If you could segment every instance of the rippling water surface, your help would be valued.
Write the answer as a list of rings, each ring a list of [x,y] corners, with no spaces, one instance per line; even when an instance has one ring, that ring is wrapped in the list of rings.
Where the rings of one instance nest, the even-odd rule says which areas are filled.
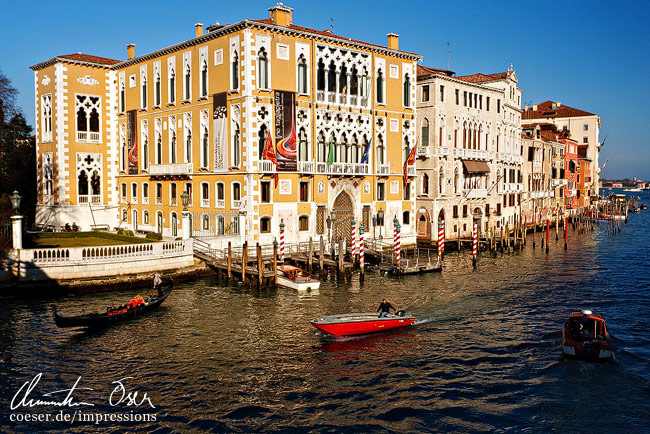
[[[523,252],[495,257],[481,256],[477,272],[472,270],[470,255],[448,254],[444,273],[395,279],[369,273],[363,285],[355,278],[346,283],[324,282],[318,294],[301,296],[287,290],[260,290],[221,286],[215,278],[178,285],[163,307],[145,318],[97,332],[82,333],[55,328],[51,315],[52,301],[68,311],[127,300],[133,293],[117,293],[49,298],[4,298],[0,300],[0,388],[2,396],[2,431],[17,432],[313,432],[317,433],[526,431],[531,432],[650,432],[649,260],[650,256],[650,211],[632,215],[620,234],[609,235],[605,224],[586,234],[570,231],[568,251],[552,236],[550,255],[532,247],[532,237]],[[98,404],[82,411],[110,413],[156,413],[156,422],[57,423],[9,422],[10,414],[46,412],[52,409],[10,410],[10,400],[22,384],[41,371],[44,375],[33,394],[69,388],[81,376],[79,386],[95,389],[74,394]],[[415,327],[362,338],[333,340],[319,336],[307,321],[322,314],[374,310],[382,296],[419,318]],[[560,360],[561,326],[570,312],[585,307],[605,317],[614,341],[618,364],[598,364]],[[121,404],[113,409],[105,404],[116,380],[127,376],[130,389],[147,392],[156,408],[134,410]]]

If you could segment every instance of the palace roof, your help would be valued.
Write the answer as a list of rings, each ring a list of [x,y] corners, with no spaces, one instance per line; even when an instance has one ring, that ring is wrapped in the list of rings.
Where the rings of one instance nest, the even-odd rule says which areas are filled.
[[[86,54],[80,52],[66,55],[60,55],[46,61],[31,66],[31,69],[36,70],[49,66],[59,61],[73,63],[82,64],[90,66],[108,67],[123,62],[120,60],[113,59]]]
[[[434,75],[439,75],[443,76],[452,77],[455,73],[454,71],[438,68],[429,67],[421,65],[417,65],[417,77],[419,78],[428,77]]]
[[[478,73],[469,75],[455,77],[456,79],[467,82],[476,84],[492,82],[501,80],[509,77],[514,71],[507,71],[499,73],[489,74]]]
[[[536,105],[538,110],[533,110],[533,107],[530,106],[522,112],[522,120],[535,119],[560,118],[572,117],[595,116],[595,114],[578,109],[548,100]]]

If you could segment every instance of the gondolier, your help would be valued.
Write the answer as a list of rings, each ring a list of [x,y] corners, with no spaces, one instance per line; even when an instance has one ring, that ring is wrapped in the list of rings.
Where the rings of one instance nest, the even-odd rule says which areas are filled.
[[[162,281],[159,275],[154,273],[150,276],[153,278],[153,290],[157,290],[158,296],[162,296]],[[153,292],[152,290],[152,294],[153,296]]]
[[[381,318],[385,317],[390,313],[390,309],[397,310],[384,298],[380,304],[377,310],[377,312],[381,312],[380,313],[379,317]]]

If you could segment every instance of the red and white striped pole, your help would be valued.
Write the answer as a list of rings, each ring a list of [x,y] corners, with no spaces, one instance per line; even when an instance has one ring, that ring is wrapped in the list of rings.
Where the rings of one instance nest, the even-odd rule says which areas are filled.
[[[394,221],[394,252],[396,260],[397,265],[399,268],[400,262],[401,252],[400,229],[400,225],[396,217],[395,216]]]
[[[478,240],[477,223],[474,223],[473,228],[473,247],[472,251],[473,255],[473,268],[477,269],[477,258]]]
[[[356,243],[357,245],[356,238],[356,222],[354,218],[353,218],[351,222],[351,253],[352,263],[354,264],[356,261]]]
[[[285,226],[283,222],[283,220],[281,220],[280,227],[280,261],[284,263],[284,244],[285,244],[284,240],[284,236]]]
[[[441,261],[444,253],[445,232],[444,225],[444,220],[440,220],[439,222],[438,229],[438,260]]]
[[[359,245],[360,273],[360,279],[363,280],[364,278],[364,271],[365,273],[364,266],[365,262],[364,257],[364,227],[362,223],[359,226]]]

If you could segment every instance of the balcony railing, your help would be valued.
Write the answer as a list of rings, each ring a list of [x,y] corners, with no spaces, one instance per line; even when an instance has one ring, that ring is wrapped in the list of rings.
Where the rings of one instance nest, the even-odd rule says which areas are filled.
[[[152,164],[150,167],[150,175],[188,175],[193,173],[193,167],[192,163],[174,163],[170,164]]]
[[[101,140],[101,136],[99,132],[98,132],[77,131],[77,140],[78,142],[82,142],[99,143]]]
[[[156,197],[155,200],[155,205],[162,205],[163,203],[162,198],[160,197]]]
[[[309,174],[314,173],[314,166],[315,166],[314,162],[310,161],[299,161],[298,164],[298,172],[305,174]]]
[[[262,160],[258,161],[258,171],[261,172],[267,173],[271,173],[275,172],[275,166],[272,161],[266,160]]]
[[[201,207],[206,207],[206,208],[210,206],[210,202],[209,198],[202,198],[201,201]]]
[[[89,202],[94,205],[95,204],[101,204],[102,200],[101,195],[78,195],[78,204],[88,204]],[[138,202],[133,202],[136,203]]]
[[[177,199],[178,198],[174,197],[172,198],[171,198],[170,202],[170,206],[174,206],[173,207],[177,206]]]
[[[325,100],[325,92],[320,90],[316,92],[316,100],[319,102],[324,102]]]
[[[149,197],[143,197],[142,200],[142,204],[144,205],[148,205],[149,203]]]
[[[369,174],[370,172],[368,164],[362,163],[343,163],[337,162],[330,164],[322,162],[317,162],[315,165],[315,173],[319,174],[342,175],[348,175],[352,176],[362,174]],[[301,162],[307,164],[311,164],[312,169],[314,162]],[[301,170],[301,173],[307,173],[307,170]]]
[[[316,101],[319,102],[343,105],[355,107],[361,106],[364,107],[368,107],[369,100],[367,96],[355,95],[344,94],[340,93],[321,90],[316,90]]]
[[[430,154],[430,149],[429,147],[419,146],[416,151],[416,156],[418,157],[429,158]]]
[[[390,164],[377,164],[376,169],[376,173],[380,175],[389,175],[390,173]]]
[[[407,165],[407,176],[411,177],[415,177],[416,175],[416,167],[413,165]]]
[[[232,203],[232,209],[236,209],[237,210],[242,209],[244,205],[244,201],[242,200],[233,200]]]
[[[225,200],[223,199],[219,200],[219,198],[216,202],[216,208],[221,208],[221,209],[225,208]]]
[[[450,154],[450,148],[448,147],[442,146],[438,148],[438,155],[441,156],[449,156]]]
[[[474,188],[476,189],[472,189],[467,192],[466,197],[471,199],[476,198],[483,198],[487,197],[487,189],[478,189]]]

